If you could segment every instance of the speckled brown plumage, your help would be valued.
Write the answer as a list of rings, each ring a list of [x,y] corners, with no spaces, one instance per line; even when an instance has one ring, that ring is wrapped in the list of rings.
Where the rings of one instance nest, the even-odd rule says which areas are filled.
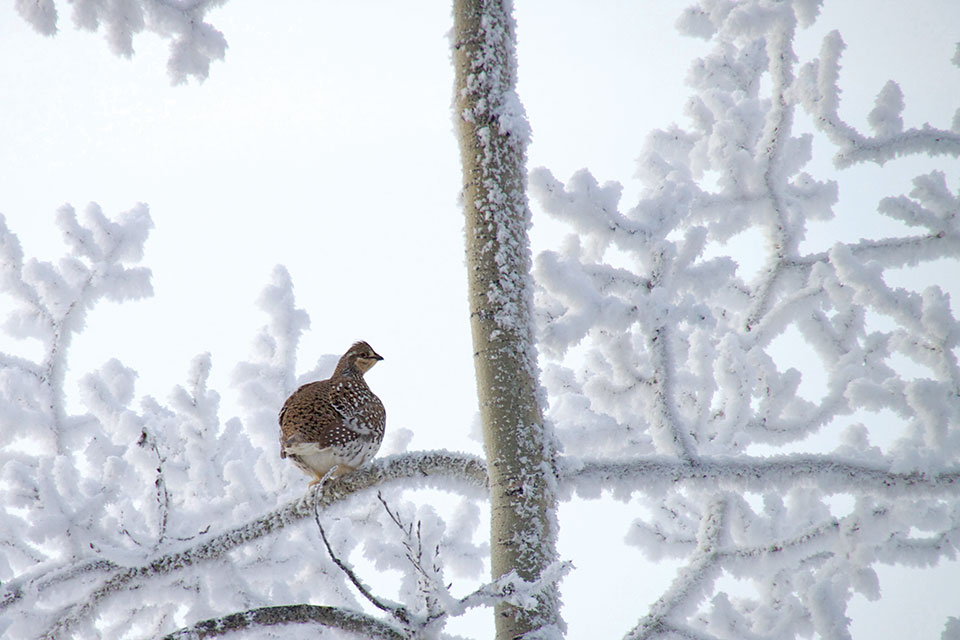
[[[329,379],[309,383],[300,387],[286,400],[279,414],[281,433],[281,457],[291,459],[301,470],[314,477],[311,485],[319,482],[336,466],[331,476],[343,475],[368,461],[376,454],[383,437],[385,424],[385,410],[380,400],[368,387],[362,375],[382,358],[365,342],[357,342],[341,357],[333,374]]]

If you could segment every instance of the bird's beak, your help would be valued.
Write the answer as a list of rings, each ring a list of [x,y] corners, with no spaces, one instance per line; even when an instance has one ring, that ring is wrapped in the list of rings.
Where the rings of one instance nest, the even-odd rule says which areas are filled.
[[[372,355],[373,358],[378,361],[383,360],[384,358],[375,352],[373,352]]]

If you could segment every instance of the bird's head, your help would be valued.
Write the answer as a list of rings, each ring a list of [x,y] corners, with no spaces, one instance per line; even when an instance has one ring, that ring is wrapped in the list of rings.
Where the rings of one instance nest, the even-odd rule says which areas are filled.
[[[369,344],[363,341],[360,341],[353,344],[344,355],[338,364],[337,370],[341,370],[344,366],[354,369],[361,374],[365,374],[374,364],[384,359],[372,349]]]

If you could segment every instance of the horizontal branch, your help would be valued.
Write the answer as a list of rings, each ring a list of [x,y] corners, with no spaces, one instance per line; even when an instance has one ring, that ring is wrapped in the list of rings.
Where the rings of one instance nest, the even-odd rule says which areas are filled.
[[[198,543],[178,551],[166,553],[141,566],[127,567],[115,572],[96,589],[80,602],[65,609],[47,635],[58,636],[76,622],[90,615],[102,599],[113,593],[129,589],[147,579],[167,574],[202,562],[220,557],[230,550],[260,538],[304,518],[313,517],[315,500],[322,508],[341,501],[360,491],[401,479],[422,479],[425,485],[443,489],[470,487],[486,490],[486,467],[481,459],[471,455],[441,451],[403,454],[384,458],[354,472],[325,483],[318,497],[315,489],[267,514],[249,522],[219,534],[208,536]]]
[[[916,261],[932,261],[955,254],[957,241],[955,234],[949,234],[942,231],[937,231],[929,234],[877,239],[861,239],[857,242],[845,245],[855,256],[880,262],[884,267],[901,267]],[[830,255],[828,250],[791,259],[784,262],[785,267],[794,268],[806,273],[817,263],[830,263]]]
[[[926,126],[921,129],[912,129],[884,137],[855,139],[848,137],[844,138],[843,148],[834,156],[834,163],[839,168],[845,168],[859,162],[872,162],[882,166],[885,162],[903,156],[925,154],[931,156],[941,155],[960,156],[960,134]],[[829,125],[821,124],[821,129]]]
[[[405,636],[389,625],[366,614],[335,607],[301,604],[258,608],[200,622],[190,627],[181,629],[166,636],[163,640],[201,640],[225,635],[238,631],[262,627],[291,624],[316,624],[353,633],[360,637],[382,640],[403,640]]]
[[[119,569],[118,565],[108,560],[100,558],[80,562],[75,562],[46,569],[37,569],[7,582],[3,585],[5,590],[0,597],[0,612],[20,600],[27,591],[38,594],[55,585],[90,573],[99,572],[103,573]]]
[[[617,461],[579,460],[567,457],[561,459],[559,465],[562,485],[574,490],[587,482],[598,488],[618,489],[625,487],[638,491],[659,492],[665,483],[705,483],[724,488],[759,491],[790,488],[801,484],[816,486],[827,493],[844,493],[853,491],[891,493],[946,494],[960,493],[960,467],[931,474],[923,471],[893,472],[879,466],[860,463],[852,460],[826,455],[797,454],[772,457],[741,456],[733,457],[702,457],[691,463],[660,456]]]

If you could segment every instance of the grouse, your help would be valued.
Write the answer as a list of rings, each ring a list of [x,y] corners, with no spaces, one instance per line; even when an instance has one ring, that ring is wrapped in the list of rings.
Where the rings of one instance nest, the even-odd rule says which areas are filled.
[[[309,486],[323,482],[326,478],[342,475],[355,469],[373,458],[380,446],[385,429],[385,412],[382,402],[368,387],[363,376],[374,364],[383,359],[364,341],[352,345],[340,359],[333,374],[329,379],[308,383],[297,389],[285,402],[279,414],[281,458],[289,458],[305,473],[314,477]]]

